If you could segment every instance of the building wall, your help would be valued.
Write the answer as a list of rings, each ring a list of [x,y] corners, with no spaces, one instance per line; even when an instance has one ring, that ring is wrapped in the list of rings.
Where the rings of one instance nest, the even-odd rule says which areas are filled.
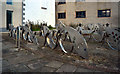
[[[22,2],[16,2],[13,0],[13,4],[11,5],[6,4],[6,2],[2,2],[2,20],[1,19],[0,21],[2,21],[2,27],[2,31],[6,31],[6,25],[7,27],[6,23],[7,25],[6,20],[6,11],[9,10],[13,11],[13,16],[12,14],[13,19],[12,17],[13,23],[13,24],[15,27],[19,25],[19,24],[22,25],[22,17],[23,19],[22,14],[23,16],[22,9]]]
[[[3,28],[2,27],[2,2],[0,0],[0,28]],[[0,29],[1,32],[2,29]]]
[[[76,24],[81,23],[85,25],[90,24],[102,23],[103,24],[109,23],[113,25],[110,26],[114,27],[118,27],[118,2],[66,2],[66,4],[57,5],[59,4],[57,2],[56,5],[56,24],[60,23],[58,22],[61,21],[67,25],[72,24]],[[96,12],[100,9],[111,9],[111,17],[106,17],[98,18],[97,15],[98,12]],[[86,18],[76,18],[76,11],[86,11]],[[58,19],[58,13],[59,13],[61,12],[66,12],[66,19]]]
[[[118,17],[119,15],[118,19],[119,17],[118,22],[118,26],[120,29],[120,3],[119,1],[118,12]]]

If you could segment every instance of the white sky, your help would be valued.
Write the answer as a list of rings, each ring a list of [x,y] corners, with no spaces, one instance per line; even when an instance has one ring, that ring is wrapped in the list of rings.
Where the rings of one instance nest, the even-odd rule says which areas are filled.
[[[25,5],[26,3],[25,10],[25,20],[26,22],[29,18],[30,21],[38,22],[37,21],[43,22],[44,21],[48,23],[48,25],[56,26],[55,25],[55,0],[25,0]],[[47,9],[48,10],[44,10],[40,8],[42,7],[46,7]]]

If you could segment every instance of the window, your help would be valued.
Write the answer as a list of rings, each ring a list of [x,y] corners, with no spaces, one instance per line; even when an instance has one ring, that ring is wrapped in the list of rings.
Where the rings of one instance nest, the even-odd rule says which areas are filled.
[[[12,5],[12,0],[7,0],[6,4]]]
[[[25,15],[25,13],[22,14]]]
[[[85,2],[85,0],[76,0],[76,2]]]
[[[25,11],[25,8],[23,8],[23,11]]]
[[[26,6],[26,4],[23,4],[23,6]]]
[[[6,29],[8,30],[9,28],[9,24],[13,24],[13,11],[11,11],[7,10],[6,13],[6,24],[7,22],[6,26],[7,24]]]
[[[58,13],[58,19],[65,19],[66,17],[66,13]]]
[[[23,17],[23,20],[25,20],[25,17]]]
[[[86,11],[76,11],[76,18],[86,18]]]
[[[111,10],[109,9],[105,9],[107,10],[98,10],[98,17],[111,17]]]
[[[58,4],[66,4],[66,0],[60,0]]]

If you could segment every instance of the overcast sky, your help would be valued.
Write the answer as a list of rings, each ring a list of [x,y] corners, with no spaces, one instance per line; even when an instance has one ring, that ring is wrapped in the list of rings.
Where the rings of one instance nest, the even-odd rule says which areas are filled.
[[[25,0],[25,5],[26,3],[25,10],[26,8],[25,12],[25,16],[26,20],[25,20],[26,22],[29,18],[30,21],[34,21],[34,22],[38,21],[43,22],[44,21],[48,23],[48,25],[50,25],[54,26],[55,24],[55,0]],[[42,7],[46,7],[47,9],[48,10],[44,10],[40,8]]]

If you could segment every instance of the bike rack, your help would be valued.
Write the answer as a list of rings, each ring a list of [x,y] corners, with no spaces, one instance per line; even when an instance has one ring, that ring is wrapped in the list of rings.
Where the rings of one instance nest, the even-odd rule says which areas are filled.
[[[117,48],[118,49],[120,49],[119,46],[120,46],[120,34],[119,29],[113,29],[108,26],[109,25],[104,26],[100,24],[91,25],[93,24],[91,24],[87,27],[89,27],[89,30],[82,29],[82,28],[83,27],[79,26],[75,29],[69,26],[64,25],[60,20],[60,23],[56,25],[56,30],[48,30],[50,29],[46,26],[42,25],[41,31],[40,31],[42,35],[45,39],[44,46],[47,45],[52,49],[54,49],[59,45],[61,49],[64,53],[69,53],[64,46],[63,41],[67,39],[66,38],[70,40],[69,42],[73,45],[72,46],[70,50],[73,53],[77,54],[77,55],[82,57],[86,59],[88,59],[88,46],[86,41],[83,35],[87,33],[92,36],[94,33],[98,33],[101,37],[101,40],[104,40],[108,45],[108,46],[114,50],[116,49],[116,48],[112,47],[111,40],[112,39],[113,39],[115,44],[118,45],[119,45]],[[30,29],[28,25],[24,26],[18,26],[20,34],[18,35],[23,39],[27,41],[35,43],[37,45],[39,45],[38,41],[36,37],[32,31]],[[17,33],[18,29],[13,27],[11,27],[10,34],[9,34],[10,36],[15,38],[18,39],[17,37]],[[65,39],[62,38],[62,36],[64,36],[65,34]],[[94,40],[96,40],[96,41],[98,40],[94,38],[94,37],[93,35]]]

